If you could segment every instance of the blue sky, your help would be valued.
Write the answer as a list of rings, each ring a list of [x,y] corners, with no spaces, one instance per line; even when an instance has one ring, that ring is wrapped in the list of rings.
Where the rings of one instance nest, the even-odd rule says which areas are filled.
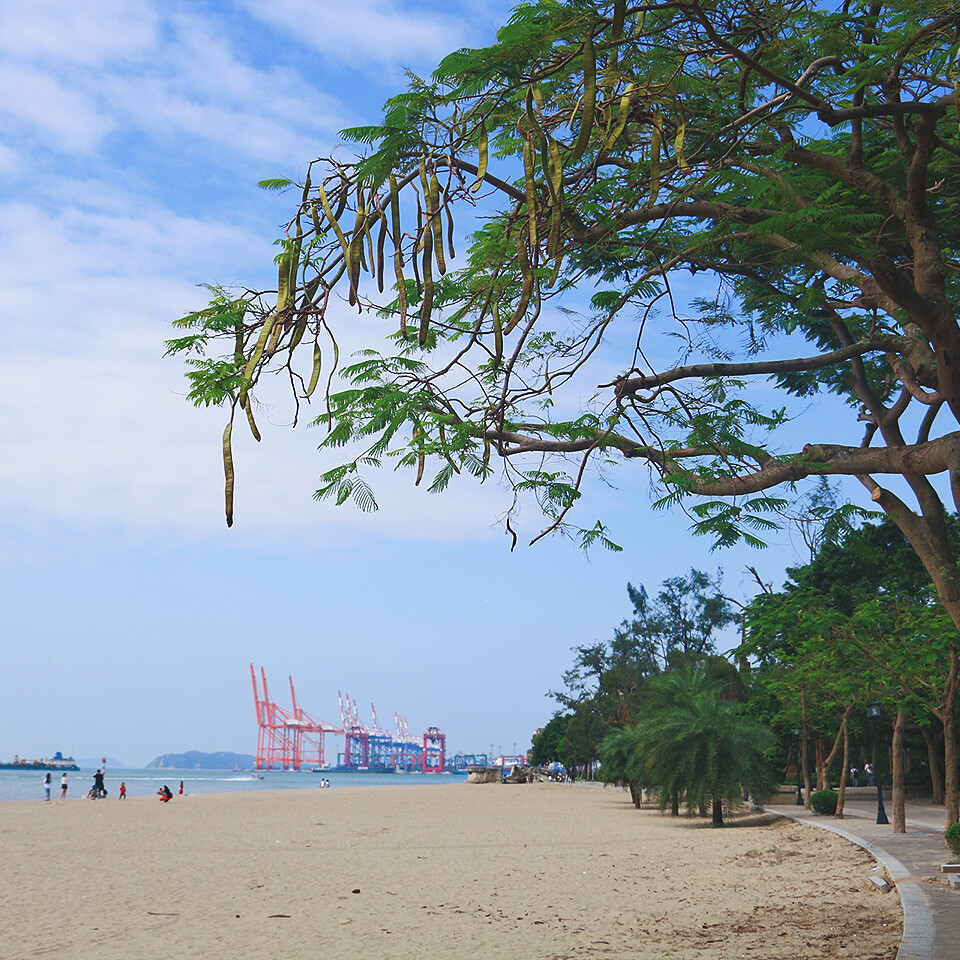
[[[263,665],[276,695],[292,673],[304,708],[337,721],[337,691],[351,694],[365,719],[373,702],[381,720],[406,715],[412,732],[440,725],[454,751],[522,748],[555,709],[545,692],[558,686],[574,645],[607,638],[629,610],[626,581],[654,589],[665,577],[723,565],[727,593],[745,599],[754,593],[746,562],[775,584],[798,556],[785,532],[766,550],[709,554],[709,543],[688,536],[685,516],[654,514],[643,468],[626,468],[611,478],[616,487],[593,484],[582,521],[605,520],[625,552],[584,554],[559,538],[511,551],[498,520],[511,502],[502,487],[461,482],[439,497],[414,489],[408,475],[377,477],[381,511],[371,515],[311,500],[323,462],[309,428],[287,429],[289,410],[268,408],[263,443],[237,441],[237,524],[224,528],[219,447],[223,413],[189,406],[180,362],[162,357],[172,320],[204,302],[200,282],[271,284],[274,241],[290,199],[256,189],[258,179],[299,175],[307,161],[335,149],[339,128],[373,120],[408,68],[426,74],[449,49],[490,42],[507,3],[295,0],[87,0],[82,4],[0,1],[0,525],[3,611],[0,758],[70,752],[142,764],[162,752],[196,749],[253,752],[257,736],[247,664]],[[519,520],[529,540],[539,519],[527,510]],[[854,434],[814,438],[858,441]]]

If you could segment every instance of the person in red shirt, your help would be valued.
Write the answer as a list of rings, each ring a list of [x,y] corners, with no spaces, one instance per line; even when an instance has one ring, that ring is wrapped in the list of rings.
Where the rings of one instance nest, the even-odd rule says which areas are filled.
[[[126,791],[125,782],[121,782],[119,790],[119,799],[123,800],[126,799]]]

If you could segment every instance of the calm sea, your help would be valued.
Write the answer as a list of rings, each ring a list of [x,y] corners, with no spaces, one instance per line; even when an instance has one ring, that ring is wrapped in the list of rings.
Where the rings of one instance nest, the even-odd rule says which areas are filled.
[[[261,779],[253,779],[249,773],[230,771],[122,769],[112,770],[108,768],[104,779],[109,799],[117,799],[121,781],[125,782],[128,796],[153,796],[164,783],[176,794],[182,780],[185,794],[256,791],[261,790],[318,789],[322,778],[329,780],[332,788],[347,786],[387,786],[447,784],[466,781],[466,775],[397,773],[387,774],[328,771],[321,773],[306,772],[260,771]],[[0,801],[21,800],[43,800],[44,771],[16,771],[0,770]],[[94,769],[68,772],[68,799],[84,798],[92,786]],[[61,773],[53,771],[51,797],[59,798]]]

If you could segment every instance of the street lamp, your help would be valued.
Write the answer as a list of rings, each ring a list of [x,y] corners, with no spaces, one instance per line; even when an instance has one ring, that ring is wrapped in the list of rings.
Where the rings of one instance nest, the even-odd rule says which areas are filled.
[[[800,762],[800,731],[794,731],[795,747],[795,763],[797,775],[797,787],[796,806],[803,806],[804,804],[802,792],[802,788]]]
[[[880,773],[879,759],[880,755],[878,724],[881,713],[881,704],[876,701],[871,701],[867,708],[867,715],[872,724],[874,745],[873,754],[873,764],[877,790],[877,799],[878,803],[876,824],[885,824],[889,823],[884,807],[882,791],[882,781]]]

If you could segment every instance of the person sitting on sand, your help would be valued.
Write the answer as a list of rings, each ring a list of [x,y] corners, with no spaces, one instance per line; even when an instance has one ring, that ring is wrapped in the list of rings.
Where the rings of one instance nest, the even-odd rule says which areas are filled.
[[[162,788],[157,791],[159,798],[161,802],[167,802],[171,800],[173,795],[169,787],[165,784]]]

